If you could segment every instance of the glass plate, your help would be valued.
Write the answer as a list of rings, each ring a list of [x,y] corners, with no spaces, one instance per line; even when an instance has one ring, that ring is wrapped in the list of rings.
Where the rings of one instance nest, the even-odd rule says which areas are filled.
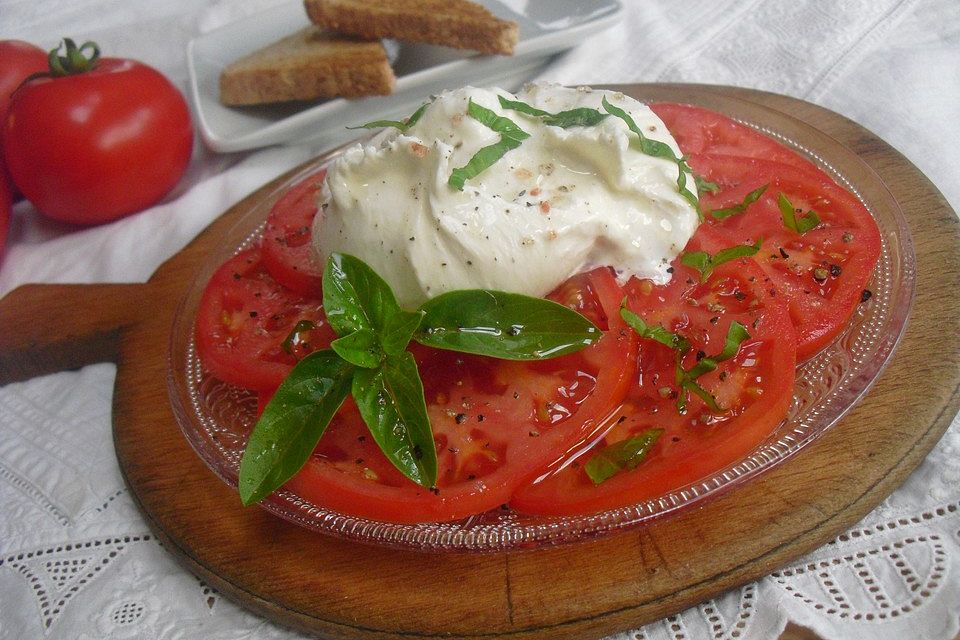
[[[452,523],[400,525],[360,519],[321,508],[285,490],[275,493],[260,504],[274,514],[316,531],[366,543],[424,551],[495,551],[523,549],[582,540],[642,525],[693,506],[735,488],[784,462],[835,425],[868,391],[885,366],[904,331],[915,290],[915,253],[903,213],[880,179],[855,153],[821,132],[789,116],[749,102],[722,97],[700,101],[701,105],[722,112],[779,140],[816,163],[865,204],[880,226],[883,250],[869,287],[873,294],[870,304],[860,305],[848,326],[834,342],[799,367],[793,404],[778,428],[746,457],[696,482],[635,505],[585,516],[569,517],[528,516],[509,510],[495,510]],[[230,256],[256,242],[269,210],[286,188],[338,155],[342,148],[315,159],[254,205],[223,239],[223,251],[209,257],[177,310],[171,336],[168,384],[173,409],[184,435],[205,463],[225,482],[236,488],[240,456],[255,419],[257,402],[255,395],[216,380],[202,371],[193,344],[194,317],[203,288],[215,269]]]

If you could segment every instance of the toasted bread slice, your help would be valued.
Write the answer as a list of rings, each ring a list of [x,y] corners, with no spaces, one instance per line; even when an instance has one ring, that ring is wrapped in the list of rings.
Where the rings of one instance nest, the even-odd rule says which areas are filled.
[[[468,0],[378,0],[374,2],[366,0],[303,0],[307,13],[313,23],[341,32],[368,39],[386,38],[443,45],[456,48],[476,50],[485,53],[511,55],[518,40],[519,30],[517,23],[496,17],[484,7]]]
[[[311,25],[296,33],[259,50],[227,66],[220,75],[220,99],[223,104],[235,106],[337,97],[353,97],[391,94],[396,80],[381,42],[361,41]]]

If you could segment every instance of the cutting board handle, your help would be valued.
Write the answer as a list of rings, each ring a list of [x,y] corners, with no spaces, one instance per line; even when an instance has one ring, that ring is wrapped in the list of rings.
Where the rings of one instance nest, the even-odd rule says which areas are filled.
[[[71,369],[98,362],[113,361],[117,358],[119,339],[123,328],[135,323],[148,311],[149,284],[32,284],[18,287],[0,300],[0,385],[54,372]]]

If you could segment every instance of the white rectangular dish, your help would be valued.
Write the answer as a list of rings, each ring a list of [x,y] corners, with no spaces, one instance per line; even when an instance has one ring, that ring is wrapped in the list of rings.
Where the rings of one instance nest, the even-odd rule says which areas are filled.
[[[198,130],[207,146],[217,152],[237,151],[277,144],[337,144],[357,135],[344,127],[386,117],[406,116],[430,94],[465,85],[497,85],[511,90],[537,74],[555,55],[615,23],[623,11],[621,0],[483,0],[479,1],[499,17],[518,22],[521,35],[513,56],[494,56],[424,44],[388,42],[397,82],[393,96],[238,108],[221,105],[218,98],[219,75],[226,65],[309,24],[302,2],[298,1],[280,5],[221,27],[191,40],[187,49],[190,89]]]

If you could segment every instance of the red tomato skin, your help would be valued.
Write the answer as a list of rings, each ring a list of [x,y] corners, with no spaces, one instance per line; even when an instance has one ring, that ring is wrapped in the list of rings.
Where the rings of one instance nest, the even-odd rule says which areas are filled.
[[[11,185],[5,173],[2,161],[2,157],[0,157],[0,262],[3,258],[10,222],[12,202],[12,190]]]
[[[65,77],[35,79],[23,86],[14,96],[3,130],[8,167],[16,186],[42,213],[62,221],[81,224],[101,224],[154,205],[180,180],[192,155],[193,131],[189,110],[180,92],[157,70],[135,61],[104,57],[90,72]]]
[[[26,42],[17,40],[5,40],[0,42],[0,122],[4,121],[9,105],[11,97],[14,92],[27,77],[34,73],[46,71],[48,67],[48,54],[38,47]]]
[[[38,47],[26,42],[17,40],[0,40],[0,132],[8,111],[12,95],[24,80],[32,74],[45,71],[48,67],[48,54]],[[2,254],[7,228],[11,203],[19,198],[11,182],[7,169],[4,165],[0,170],[0,179],[4,183],[1,187],[4,191],[4,202],[9,201],[0,215],[0,254]],[[3,156],[2,133],[0,133],[0,162]]]
[[[317,505],[353,516],[394,523],[443,522],[452,521],[502,506],[518,486],[533,480],[569,449],[577,446],[604,425],[619,405],[635,373],[633,360],[637,339],[616,314],[623,292],[610,272],[602,269],[570,280],[583,282],[589,278],[590,287],[578,290],[586,296],[596,296],[599,307],[589,314],[607,327],[603,339],[582,352],[539,363],[514,363],[415,347],[438,452],[440,471],[436,491],[425,489],[402,477],[386,460],[368,435],[352,400],[348,399],[321,439],[316,452],[300,472],[285,485],[287,489]],[[598,372],[596,384],[568,420],[538,422],[526,405],[547,391],[538,384],[528,388],[525,377],[532,372],[535,378],[554,367],[567,370],[571,362]],[[486,452],[496,454],[490,468],[472,466]],[[576,306],[576,301],[564,295],[566,286],[561,284],[556,301]],[[448,397],[440,401],[438,391]]]
[[[856,309],[882,251],[881,233],[869,212],[854,196],[837,185],[830,176],[818,169],[809,171],[766,160],[719,155],[694,155],[690,157],[691,166],[707,179],[716,180],[722,189],[717,194],[704,194],[700,201],[707,215],[705,224],[732,244],[752,243],[758,236],[764,240],[756,260],[772,279],[772,284],[787,301],[797,332],[798,343],[797,356],[800,361],[811,358],[843,331]],[[802,236],[784,228],[776,201],[782,191],[796,207],[817,210],[822,223]],[[770,185],[767,190],[745,213],[717,221],[709,215],[709,211],[741,202],[746,193],[764,184]],[[815,267],[827,268],[832,261],[841,268],[838,276],[831,275],[820,284],[810,275]],[[843,241],[844,233],[849,231],[853,241]]]
[[[323,266],[312,253],[312,225],[318,210],[316,199],[326,174],[326,167],[307,176],[291,187],[276,203],[269,214],[264,231],[261,246],[264,265],[275,279],[288,288],[302,295],[320,297],[322,293],[322,278]]]
[[[198,308],[195,332],[197,352],[206,369],[222,381],[249,389],[272,393],[292,369],[299,358],[313,350],[327,347],[336,336],[326,322],[321,301],[300,296],[276,283],[263,267],[259,249],[249,249],[228,260],[214,273],[203,294]],[[308,345],[289,353],[281,345],[300,320],[308,320],[315,326],[306,333]]]
[[[678,145],[684,154],[721,154],[781,162],[804,170],[817,171],[815,165],[784,145],[746,125],[737,122],[719,113],[694,105],[675,103],[654,103],[649,105],[656,115],[662,120],[676,140]]]
[[[774,429],[790,407],[796,361],[793,331],[785,304],[766,294],[762,285],[763,273],[752,260],[742,258],[719,267],[706,283],[700,283],[697,273],[676,263],[673,279],[668,286],[644,286],[639,280],[627,284],[629,306],[651,323],[665,325],[668,330],[684,332],[697,348],[709,341],[715,346],[702,347],[711,354],[719,351],[731,317],[745,324],[753,337],[745,341],[734,361],[756,360],[750,369],[729,368],[731,385],[744,384],[730,414],[717,416],[716,422],[702,419],[702,401],[690,396],[687,415],[679,414],[673,396],[661,396],[658,389],[670,387],[674,369],[672,351],[650,340],[640,340],[636,383],[623,402],[622,417],[612,428],[613,441],[654,428],[666,430],[637,469],[616,474],[599,485],[592,484],[581,466],[591,453],[563,464],[550,474],[517,490],[510,502],[511,507],[523,513],[556,516],[584,515],[627,506],[658,496],[703,478],[746,455]],[[725,245],[705,227],[701,227],[686,249],[714,252]],[[688,297],[701,298],[705,300],[722,301],[726,311],[688,304]],[[745,389],[754,383],[733,383],[740,375],[744,381],[754,380],[759,386],[754,397]],[[716,383],[715,373],[704,376],[703,383],[709,386]],[[690,368],[696,360],[693,351],[686,356],[685,368]],[[742,301],[735,293],[736,289],[747,295]],[[718,322],[705,320],[716,313]],[[724,362],[717,371],[730,365]],[[757,328],[748,318],[758,321]],[[737,288],[726,291],[735,282]]]

